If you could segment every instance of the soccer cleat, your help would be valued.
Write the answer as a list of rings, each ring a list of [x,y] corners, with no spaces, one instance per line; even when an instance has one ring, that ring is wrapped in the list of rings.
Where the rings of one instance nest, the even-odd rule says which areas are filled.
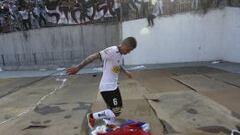
[[[87,115],[87,119],[88,125],[90,129],[94,129],[93,128],[95,124],[95,120],[96,121],[93,117],[92,113],[88,113]]]

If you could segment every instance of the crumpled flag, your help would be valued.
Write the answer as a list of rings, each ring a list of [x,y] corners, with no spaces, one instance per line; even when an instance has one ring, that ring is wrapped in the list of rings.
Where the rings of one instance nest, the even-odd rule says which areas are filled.
[[[121,124],[123,125],[119,128],[113,131],[112,131],[105,133],[99,133],[96,135],[151,135],[151,133],[146,131],[144,131],[142,127],[145,123],[141,122],[128,121],[127,123]]]

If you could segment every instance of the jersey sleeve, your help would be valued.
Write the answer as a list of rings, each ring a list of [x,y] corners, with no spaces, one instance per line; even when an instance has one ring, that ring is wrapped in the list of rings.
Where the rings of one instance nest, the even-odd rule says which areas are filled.
[[[113,58],[114,56],[114,49],[112,47],[108,47],[110,48],[107,48],[99,52],[100,55],[102,60],[109,60]]]

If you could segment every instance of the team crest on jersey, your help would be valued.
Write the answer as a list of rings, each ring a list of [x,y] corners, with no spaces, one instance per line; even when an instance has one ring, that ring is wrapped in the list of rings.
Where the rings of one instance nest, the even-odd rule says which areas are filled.
[[[119,66],[114,66],[112,69],[113,72],[116,73],[120,73],[121,67]]]

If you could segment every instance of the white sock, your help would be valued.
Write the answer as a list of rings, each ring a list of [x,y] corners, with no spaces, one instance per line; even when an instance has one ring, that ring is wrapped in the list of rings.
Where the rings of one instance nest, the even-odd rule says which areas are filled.
[[[113,114],[112,110],[108,109],[105,110],[93,113],[93,118],[99,120],[97,119],[102,119],[115,118],[116,117],[114,113]]]

